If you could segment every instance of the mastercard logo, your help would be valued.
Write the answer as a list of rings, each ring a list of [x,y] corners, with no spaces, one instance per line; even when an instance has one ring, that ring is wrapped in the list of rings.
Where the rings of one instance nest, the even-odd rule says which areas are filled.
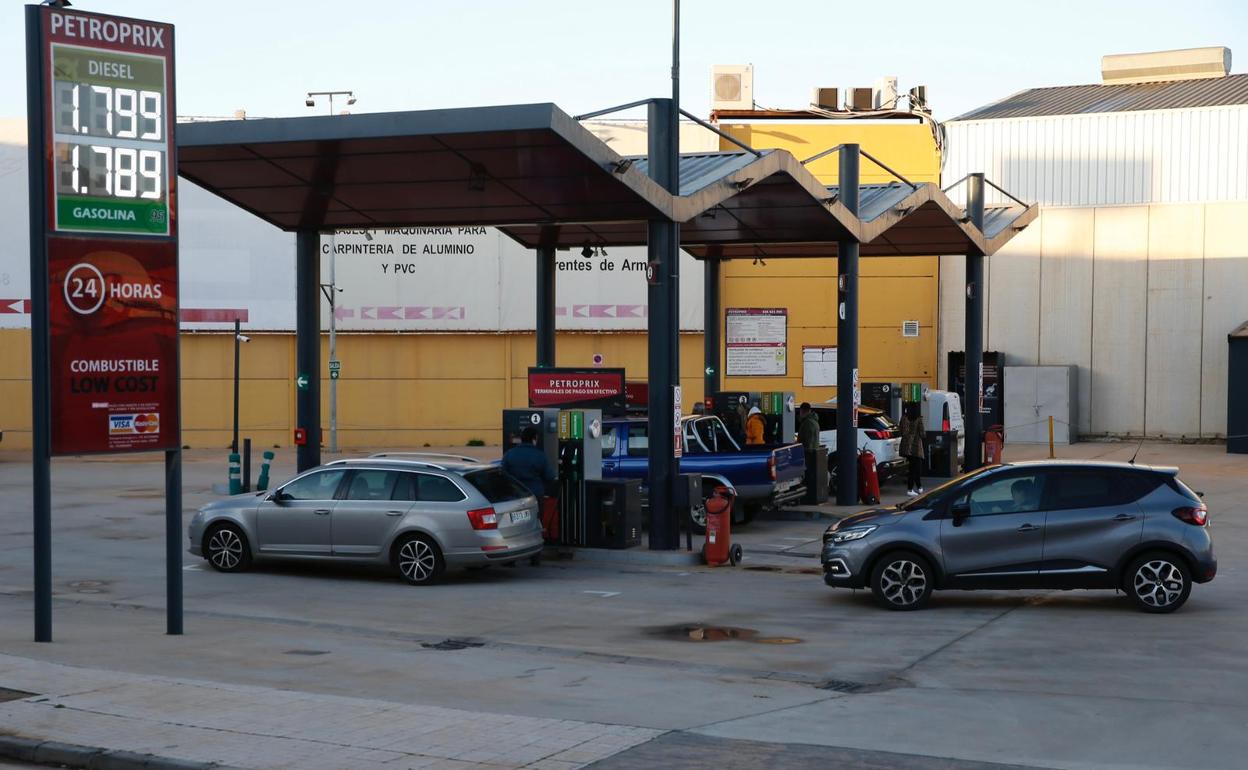
[[[136,433],[159,433],[159,415],[154,413],[136,415],[134,421],[133,426]]]

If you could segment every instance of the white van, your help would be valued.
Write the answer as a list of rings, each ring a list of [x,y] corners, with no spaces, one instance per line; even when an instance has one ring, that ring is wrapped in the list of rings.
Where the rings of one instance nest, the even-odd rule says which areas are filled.
[[[954,391],[927,390],[921,405],[921,410],[925,431],[932,432],[943,432],[956,431],[958,435],[958,456],[959,464],[964,459],[965,445],[965,427],[959,395]]]

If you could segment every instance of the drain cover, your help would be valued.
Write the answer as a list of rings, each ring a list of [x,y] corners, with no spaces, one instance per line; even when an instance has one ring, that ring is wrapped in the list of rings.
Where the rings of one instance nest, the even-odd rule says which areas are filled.
[[[471,648],[478,648],[484,646],[484,642],[476,642],[465,640],[451,639],[447,639],[440,642],[434,643],[422,643],[422,647],[428,649],[444,651],[448,651],[461,650]]]
[[[29,692],[11,689],[0,687],[0,702],[14,701],[36,696],[38,694]]]

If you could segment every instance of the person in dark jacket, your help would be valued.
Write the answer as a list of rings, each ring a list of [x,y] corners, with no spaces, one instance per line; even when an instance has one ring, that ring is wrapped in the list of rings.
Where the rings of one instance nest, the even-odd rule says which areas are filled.
[[[900,424],[901,436],[900,453],[908,459],[908,496],[914,497],[923,492],[921,476],[922,465],[925,454],[924,440],[925,432],[918,404],[907,404]]]
[[[504,470],[522,484],[534,495],[540,499],[547,496],[547,485],[556,481],[556,475],[545,454],[537,446],[537,429],[531,426],[524,428],[521,434],[521,444],[510,449],[503,456],[501,465]]]

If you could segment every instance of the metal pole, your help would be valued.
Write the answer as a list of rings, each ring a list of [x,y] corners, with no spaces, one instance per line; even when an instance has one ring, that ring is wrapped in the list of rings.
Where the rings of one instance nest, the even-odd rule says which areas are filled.
[[[676,485],[679,481],[678,464],[674,456],[674,387],[678,384],[679,338],[678,313],[673,301],[673,287],[678,279],[677,268],[679,234],[675,223],[665,219],[655,219],[648,222],[648,259],[658,268],[648,288],[649,317],[648,321],[649,437],[649,456],[648,460],[650,524],[649,544],[652,549],[665,550],[679,548],[679,523],[675,517]],[[676,190],[676,149],[672,101],[667,99],[656,99],[648,107],[648,133],[651,173],[655,182],[669,190]]]
[[[838,291],[839,301],[837,327],[838,352],[837,377],[837,454],[838,480],[837,503],[841,505],[853,505],[857,499],[857,435],[855,397],[858,366],[858,278],[859,244],[854,238],[847,238],[838,242]],[[839,174],[838,181],[840,202],[853,214],[857,215],[859,206],[859,144],[845,144],[839,155]]]
[[[51,425],[49,359],[49,300],[45,214],[47,203],[46,160],[42,152],[45,142],[43,106],[44,80],[41,39],[41,7],[29,4],[25,10],[26,40],[29,201],[29,243],[31,304],[32,472],[34,619],[34,638],[36,642],[52,642],[51,522],[50,503]]]
[[[553,234],[543,230],[543,242],[536,250],[537,269],[536,274],[536,367],[552,367],[556,365],[556,249]]]
[[[165,451],[166,524],[167,635],[183,635],[183,591],[182,546],[182,480],[181,449]]]
[[[964,469],[968,472],[982,466],[982,382],[984,291],[984,255],[973,249],[966,256],[965,363],[964,389],[966,396],[964,422],[966,431]],[[982,233],[984,217],[984,175],[980,173],[969,174],[967,182],[967,211],[971,224]]]
[[[296,425],[307,433],[305,445],[297,447],[297,470],[302,472],[320,464],[320,407],[319,286],[319,234],[314,230],[299,230],[296,237],[297,305],[296,309],[297,365],[296,377],[305,383],[301,389],[297,384],[296,401]]]
[[[231,452],[236,454],[239,450],[239,414],[240,392],[240,346],[241,320],[237,317],[234,322],[234,367],[233,390],[233,431],[231,447]]]
[[[720,389],[720,277],[721,261],[717,253],[719,249],[712,247],[703,261],[704,283],[704,399],[711,399]]]
[[[336,277],[336,233],[330,232],[329,287],[329,307],[330,311],[329,326],[329,348],[328,353],[330,361],[337,361],[336,348],[336,300],[337,296]],[[330,439],[329,453],[339,453],[337,431],[337,388],[339,383],[335,372],[329,381],[330,401],[329,407]],[[332,111],[332,96],[331,98],[331,113]]]

